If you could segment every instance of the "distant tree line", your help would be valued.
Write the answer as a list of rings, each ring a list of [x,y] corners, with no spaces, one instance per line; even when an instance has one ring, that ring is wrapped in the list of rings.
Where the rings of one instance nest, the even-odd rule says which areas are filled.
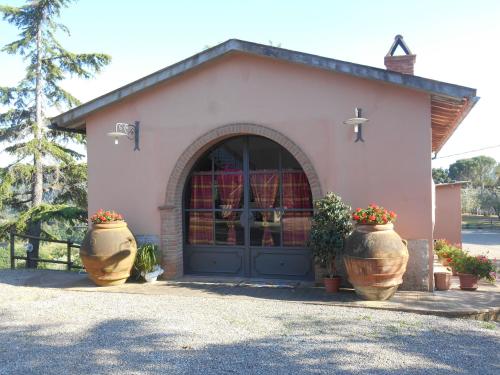
[[[462,189],[462,213],[484,214],[486,215],[495,214],[500,218],[500,164],[493,158],[486,156],[479,156],[471,158],[458,160],[449,166],[449,169],[438,168],[434,168],[431,173],[436,184],[461,181],[465,182]]]

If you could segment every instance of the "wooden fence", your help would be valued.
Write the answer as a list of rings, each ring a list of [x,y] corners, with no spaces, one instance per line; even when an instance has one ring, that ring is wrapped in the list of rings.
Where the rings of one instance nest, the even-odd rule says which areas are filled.
[[[62,240],[55,240],[28,235],[11,232],[10,235],[10,257],[11,269],[15,269],[15,260],[24,260],[28,263],[30,261],[47,263],[60,264],[65,264],[68,271],[72,269],[83,269],[83,267],[74,264],[72,260],[71,252],[73,248],[80,248],[80,244],[76,244],[69,240],[64,241]],[[19,256],[15,255],[15,241],[16,237],[24,239],[32,240],[36,240],[40,242],[49,242],[53,243],[66,244],[67,253],[67,257],[66,261],[61,260],[45,259],[34,257],[29,256],[29,251],[26,256]]]

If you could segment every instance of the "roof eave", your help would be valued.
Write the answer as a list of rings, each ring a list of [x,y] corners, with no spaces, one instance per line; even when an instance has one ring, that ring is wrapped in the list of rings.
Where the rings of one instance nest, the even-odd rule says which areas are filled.
[[[79,122],[79,127],[85,126],[85,118],[92,113],[118,102],[129,96],[145,90],[231,52],[241,52],[304,65],[364,79],[379,81],[450,98],[473,98],[477,95],[475,89],[391,71],[382,69],[343,61],[295,51],[235,39],[231,39],[227,41],[126,85],[101,96],[66,112],[52,118],[52,124],[59,128],[66,128],[75,127],[75,123]]]
[[[470,183],[470,181],[456,181],[452,182],[446,183],[441,183],[435,184],[435,187],[442,187],[451,186],[462,185]]]
[[[450,130],[440,143],[436,148],[434,151],[436,155],[439,152],[449,139],[454,133],[458,127],[467,116],[472,109],[476,104],[479,101],[480,97],[475,96],[473,97],[468,99],[464,108],[460,115],[452,126],[451,130]]]

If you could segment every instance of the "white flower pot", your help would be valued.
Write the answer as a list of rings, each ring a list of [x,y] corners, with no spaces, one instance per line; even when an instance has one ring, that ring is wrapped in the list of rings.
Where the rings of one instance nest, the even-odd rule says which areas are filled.
[[[141,272],[141,274],[147,283],[153,283],[157,281],[158,276],[159,276],[164,273],[164,271],[159,265],[155,265],[155,266],[152,271],[147,273]]]

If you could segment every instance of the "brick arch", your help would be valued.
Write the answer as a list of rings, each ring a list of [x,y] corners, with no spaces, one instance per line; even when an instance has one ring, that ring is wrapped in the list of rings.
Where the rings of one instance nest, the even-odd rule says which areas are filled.
[[[160,241],[162,252],[162,263],[165,270],[165,278],[172,279],[183,275],[183,245],[182,222],[182,200],[185,183],[194,164],[209,148],[224,139],[241,135],[256,135],[268,138],[281,145],[296,158],[307,176],[310,186],[313,199],[319,199],[323,194],[318,176],[312,164],[306,154],[291,140],[280,132],[261,125],[251,124],[229,124],[212,130],[195,140],[179,157],[168,180],[164,204],[160,209],[161,213],[161,236]]]

